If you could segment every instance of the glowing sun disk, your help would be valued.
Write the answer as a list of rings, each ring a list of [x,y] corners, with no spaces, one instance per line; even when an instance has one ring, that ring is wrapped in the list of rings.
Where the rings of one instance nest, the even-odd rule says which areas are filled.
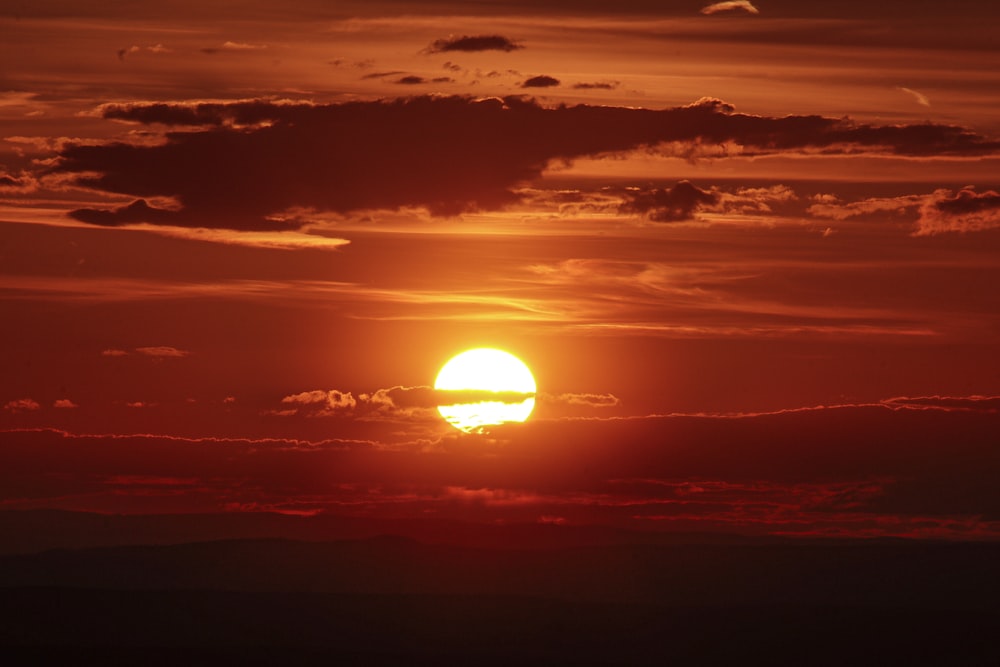
[[[490,348],[478,348],[463,352],[449,360],[438,373],[434,386],[437,391],[467,392],[488,397],[488,393],[515,395],[518,400],[511,402],[504,400],[477,400],[437,406],[439,413],[453,426],[467,432],[483,432],[490,426],[510,422],[524,422],[534,409],[535,401],[536,383],[528,367],[516,357],[506,352]]]

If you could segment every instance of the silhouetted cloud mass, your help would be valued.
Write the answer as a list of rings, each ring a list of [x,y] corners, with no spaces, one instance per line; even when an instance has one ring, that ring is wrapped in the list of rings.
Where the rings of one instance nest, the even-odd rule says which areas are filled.
[[[522,88],[533,88],[554,87],[560,85],[560,81],[553,77],[546,75],[538,75],[525,80],[521,85]]]
[[[184,225],[183,216],[174,211],[150,207],[144,199],[138,199],[127,205],[110,210],[98,209],[79,209],[72,211],[70,215],[77,220],[91,224],[110,227],[142,222],[169,225]]]
[[[696,211],[703,206],[716,204],[719,200],[718,194],[699,188],[686,180],[682,180],[669,189],[656,189],[634,192],[627,195],[630,199],[622,204],[621,212],[647,214],[651,220],[659,222],[674,222],[692,219]]]
[[[598,89],[609,90],[617,88],[621,83],[617,81],[601,81],[597,82],[581,82],[577,83],[572,86],[575,89],[583,90],[592,89]]]
[[[398,79],[393,83],[404,85],[417,85],[431,83],[450,83],[454,81],[451,77],[436,77],[428,79],[417,75],[407,75]]]
[[[961,190],[953,196],[945,196],[935,201],[934,206],[945,214],[959,215],[983,212],[993,210],[1000,209],[1000,195],[995,191],[989,191],[978,194],[971,186]]]
[[[974,232],[1000,228],[1000,194],[993,190],[978,192],[970,185],[955,192],[944,187],[929,194],[906,195],[884,198],[871,198],[858,201],[844,202],[831,195],[821,195],[813,198],[816,203],[808,208],[807,212],[812,215],[842,220],[849,218],[882,214],[904,214],[913,215],[913,210],[917,212],[915,235],[926,236],[949,232]]]
[[[945,189],[937,190],[921,208],[917,226],[916,235],[923,236],[949,232],[974,232],[1000,228],[1000,193],[990,190],[981,193],[970,187],[966,187],[955,193]]]
[[[45,173],[69,175],[75,185],[137,199],[127,206],[109,209],[85,208],[71,213],[78,220],[107,227],[144,221],[153,224],[253,230],[288,229],[301,223],[280,218],[292,207],[339,212],[412,206],[425,208],[435,215],[451,215],[470,210],[496,209],[518,200],[511,190],[540,176],[550,162],[645,148],[676,156],[713,146],[727,146],[740,155],[813,152],[838,153],[859,151],[906,156],[972,156],[996,153],[1000,144],[961,126],[934,124],[878,126],[819,116],[772,117],[737,113],[731,105],[711,97],[686,106],[658,110],[590,105],[546,107],[526,97],[490,98],[419,96],[400,99],[332,104],[291,103],[257,100],[228,103],[105,105],[103,115],[109,119],[179,127],[185,131],[168,131],[161,143],[68,144]],[[687,186],[634,202],[664,220],[673,219],[708,199]],[[152,207],[146,200],[153,197],[169,197],[179,205],[173,210]]]
[[[428,53],[455,52],[503,51],[507,52],[524,48],[521,44],[501,35],[495,34],[491,35],[483,35],[451,37],[436,40],[424,50]]]

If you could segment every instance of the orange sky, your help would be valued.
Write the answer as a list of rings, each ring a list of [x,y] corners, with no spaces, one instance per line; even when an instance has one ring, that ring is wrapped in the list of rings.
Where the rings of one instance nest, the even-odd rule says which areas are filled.
[[[187,0],[106,5],[68,0],[0,1],[0,293],[4,324],[0,338],[0,509],[51,507],[107,512],[304,511],[400,517],[446,516],[475,521],[549,521],[746,532],[1000,536],[1000,499],[995,490],[1000,305],[1000,56],[995,43],[996,9],[988,3],[839,2],[808,5],[780,0],[715,11],[705,2],[474,2],[240,2],[239,11]],[[448,357],[477,345],[507,348],[533,368],[541,394],[532,420],[488,437],[460,436],[438,416],[426,389]]]

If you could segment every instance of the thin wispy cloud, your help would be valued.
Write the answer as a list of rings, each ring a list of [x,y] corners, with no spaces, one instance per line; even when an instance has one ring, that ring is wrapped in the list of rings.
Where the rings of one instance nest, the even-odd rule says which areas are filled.
[[[922,106],[927,107],[931,106],[929,98],[921,92],[905,87],[898,87],[899,90],[912,96],[917,103]]]
[[[761,12],[748,0],[728,0],[730,1],[717,2],[704,7],[699,11],[703,14],[708,15],[738,11],[742,11],[750,14],[757,15]]]

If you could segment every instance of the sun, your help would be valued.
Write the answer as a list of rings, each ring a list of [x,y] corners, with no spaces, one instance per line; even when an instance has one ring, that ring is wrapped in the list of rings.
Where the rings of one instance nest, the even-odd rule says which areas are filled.
[[[439,392],[454,392],[455,402],[438,406],[438,411],[452,426],[469,433],[485,433],[489,427],[509,422],[523,422],[530,416],[535,404],[536,383],[530,370],[520,359],[505,351],[489,348],[479,348],[464,351],[451,359],[440,369],[433,388]]]

